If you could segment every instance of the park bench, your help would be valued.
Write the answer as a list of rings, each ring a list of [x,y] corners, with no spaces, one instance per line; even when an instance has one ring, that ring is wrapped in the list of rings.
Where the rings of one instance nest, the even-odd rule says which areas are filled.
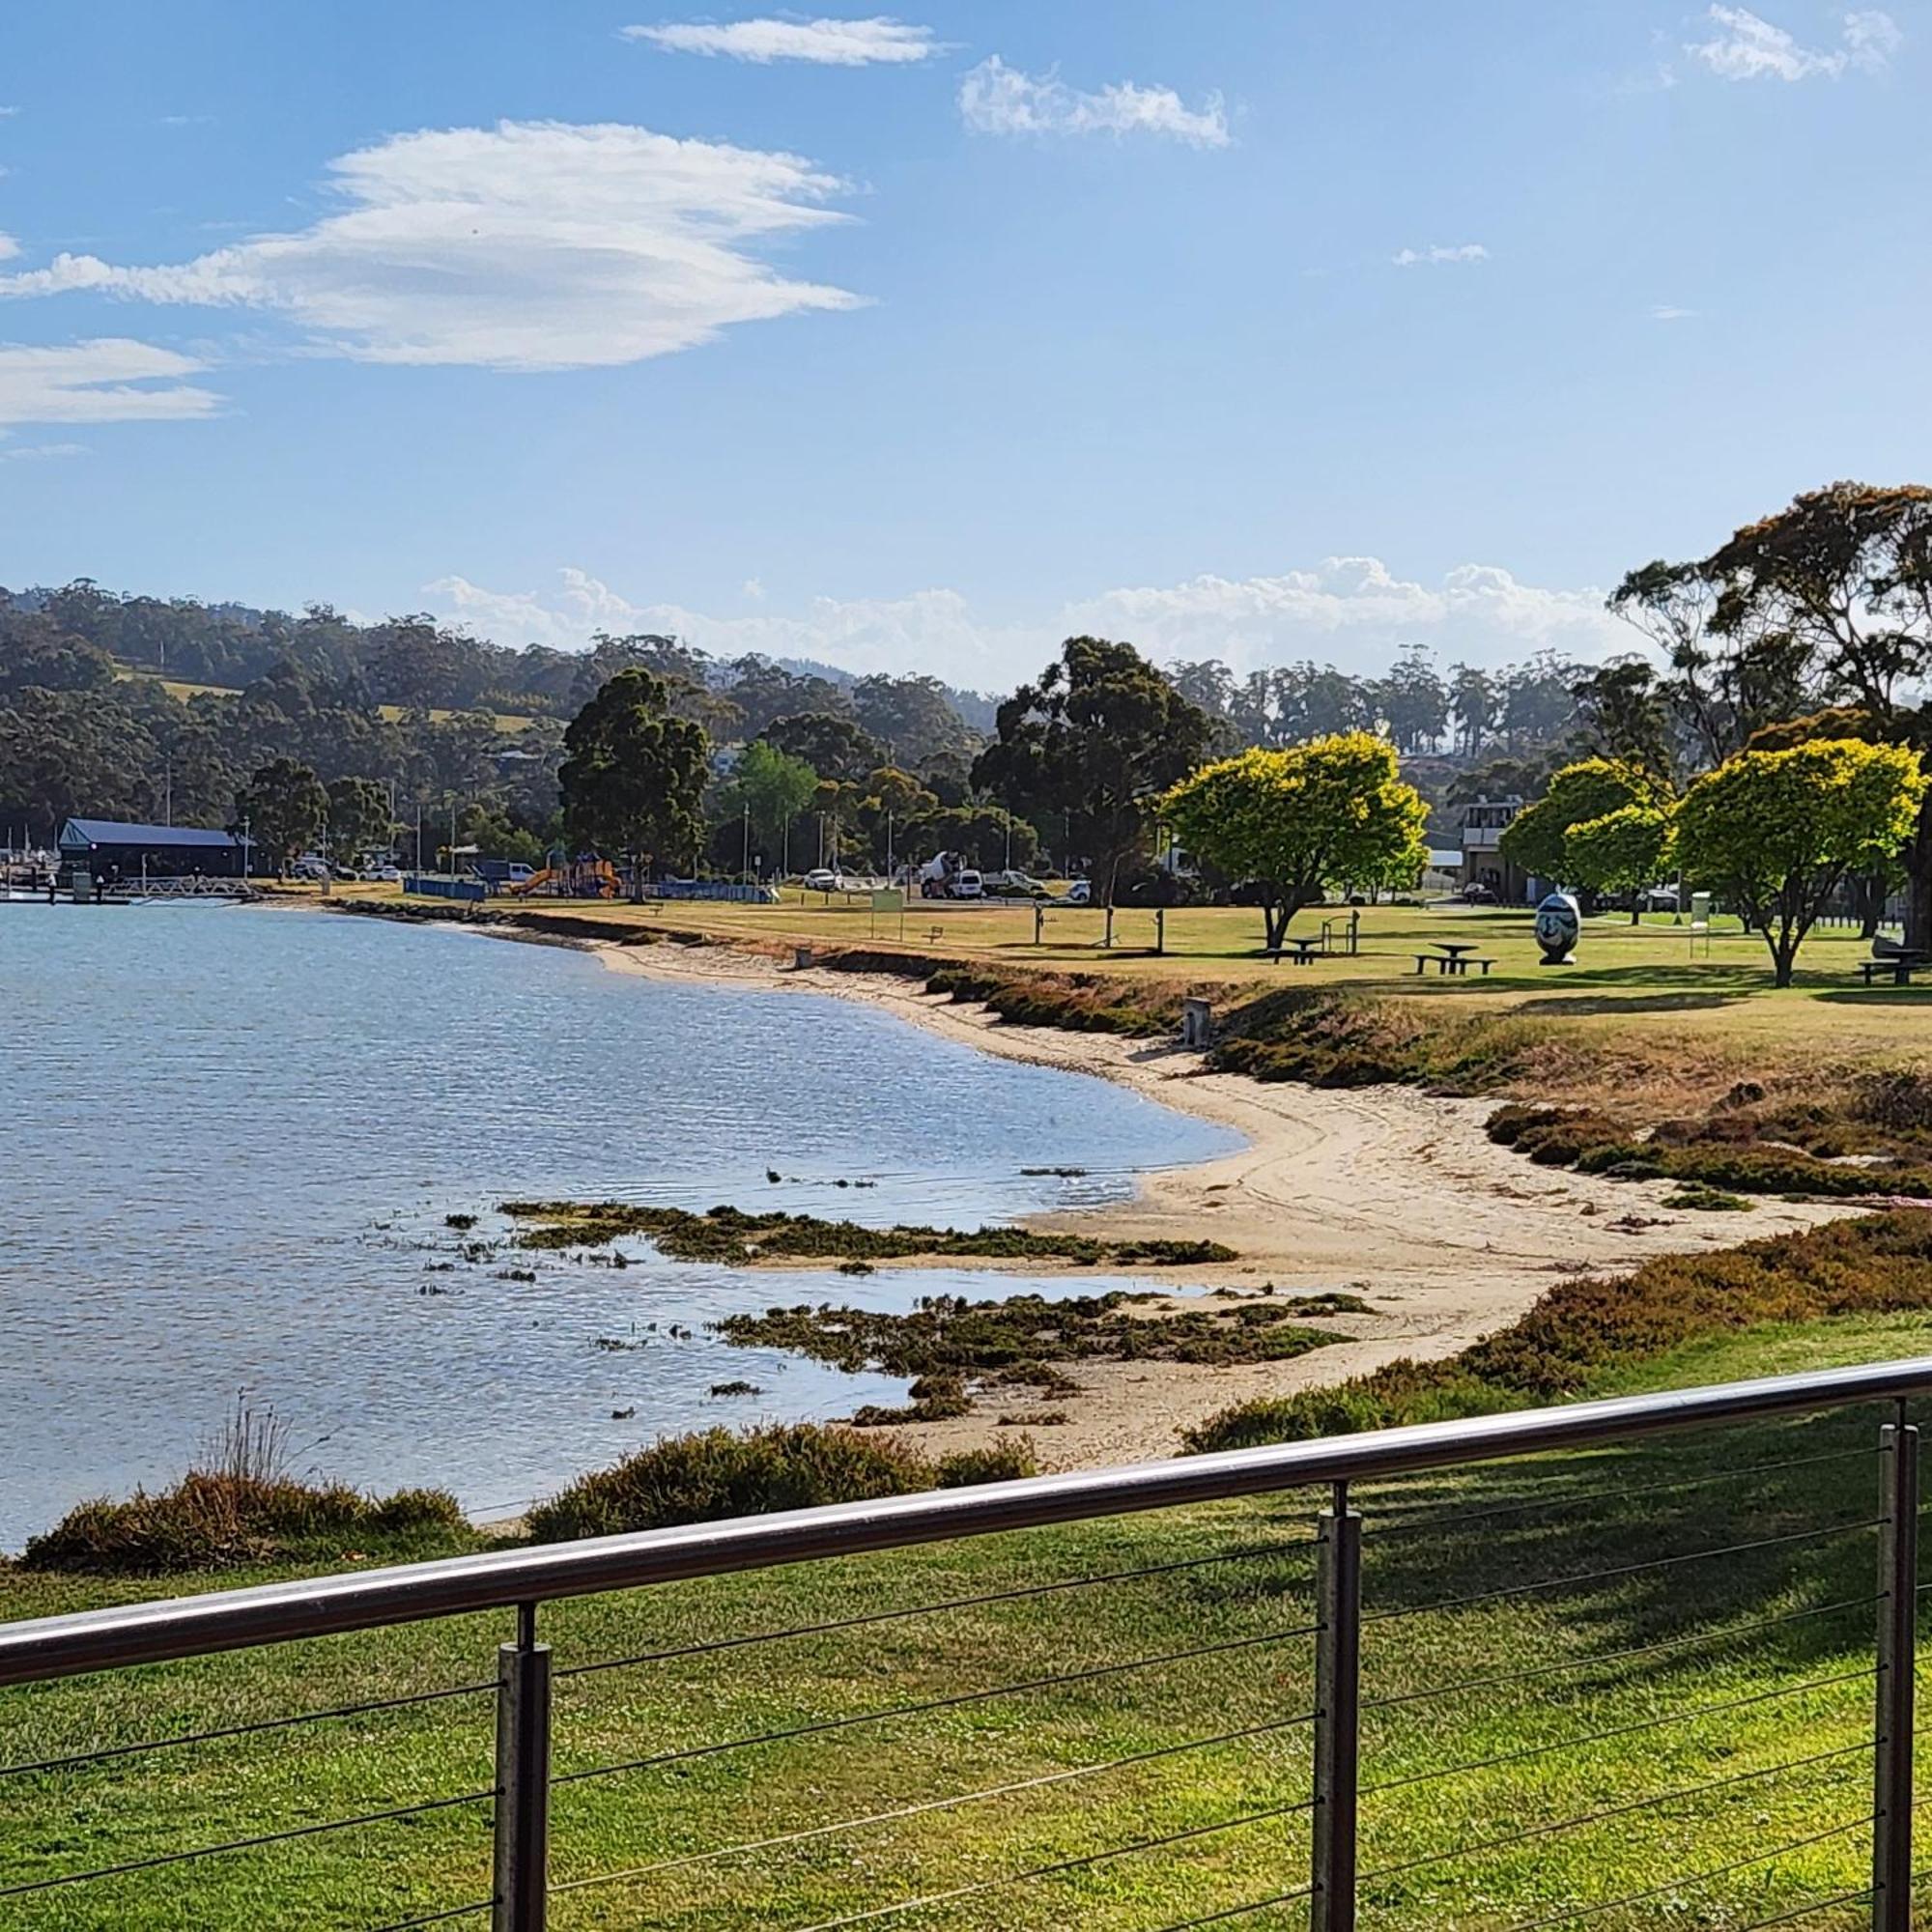
[[[1895,985],[1910,985],[1912,974],[1932,964],[1932,958],[1919,953],[1899,953],[1858,961],[1858,968],[1865,986],[1869,987],[1879,976],[1888,976]]]

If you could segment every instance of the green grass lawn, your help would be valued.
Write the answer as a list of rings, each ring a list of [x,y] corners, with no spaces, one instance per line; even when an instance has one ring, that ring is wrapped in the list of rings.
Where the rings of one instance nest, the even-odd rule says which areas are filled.
[[[1311,1674],[1313,1494],[1293,1494],[562,1604],[543,1612],[559,1671],[640,1652],[686,1654],[558,1680],[556,1773],[653,1757],[655,1764],[557,1788],[553,1875],[561,1885],[636,1872],[557,1895],[557,1927],[807,1928],[937,1892],[964,1895],[866,1922],[891,1926],[1151,1932],[1295,1889],[1305,1878]],[[1780,1421],[1386,1486],[1367,1495],[1362,1923],[1371,1927],[1507,1928],[1638,1891],[1657,1895],[1578,1922],[1611,1928],[1740,1928],[1866,1882],[1877,1414]],[[491,1698],[483,1692],[199,1747],[0,1778],[0,1886],[485,1788],[490,1781]],[[92,1884],[0,1898],[0,1925],[11,1929],[373,1927],[486,1896],[490,1814],[482,1803]],[[5,1765],[322,1707],[488,1681],[508,1617],[475,1617],[0,1692],[0,1759]],[[1706,1341],[1601,1382],[1602,1393],[1932,1351],[1932,1321],[1872,1316]],[[142,1587],[13,1574],[0,1577],[0,1614],[28,1617],[143,1594]],[[721,1650],[724,1640],[1166,1564],[1187,1568]],[[969,1702],[970,1693],[1158,1657],[1145,1666]],[[1306,1924],[1299,1901],[1225,1921],[1276,1928]],[[1703,1874],[1829,1832],[1792,1857],[1694,1883]],[[1851,1905],[1807,1916],[1806,1927],[1862,1923]],[[815,1725],[838,1727],[715,1752],[708,1747]],[[1005,1883],[1039,1865],[1083,1861],[1050,1877]],[[948,1709],[874,1717],[941,1698]]]

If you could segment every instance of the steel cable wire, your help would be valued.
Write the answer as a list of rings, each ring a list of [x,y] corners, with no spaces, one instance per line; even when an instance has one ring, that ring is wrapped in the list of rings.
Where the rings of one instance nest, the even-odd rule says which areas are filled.
[[[1103,1573],[894,1609],[882,1610],[773,1632],[760,1632],[592,1662],[554,1670],[555,1679],[573,1678],[618,1668],[702,1656],[768,1643],[837,1633],[952,1611],[1030,1599],[1114,1582],[1133,1580],[1226,1563],[1253,1560],[1316,1548],[1314,1537],[1299,1537],[1270,1546],[1260,1546],[1116,1572]]]
[[[1414,1774],[1360,1787],[1360,1798],[1479,1771],[1493,1769],[1546,1755],[1688,1721],[1849,1682],[1868,1680],[1876,1676],[1876,1666],[1867,1666],[1797,1685],[1767,1690],[1561,1740],[1435,1771]]]
[[[1638,1563],[1443,1599],[1422,1605],[1399,1606],[1362,1617],[1364,1626],[1463,1606],[1509,1599],[1547,1589],[1569,1588],[1688,1564],[1863,1531],[1883,1525],[1884,1518],[1858,1520],[1651,1559]]]
[[[1816,1833],[1788,1843],[1769,1852],[1761,1853],[1699,1873],[1677,1878],[1661,1886],[1590,1906],[1577,1908],[1513,1926],[1509,1932],[1543,1932],[1544,1928],[1577,1921],[1709,1882],[1865,1828],[1873,1824],[1872,1814],[1866,1813]]]
[[[402,1920],[388,1921],[377,1927],[369,1928],[369,1932],[414,1932],[414,1928],[427,1926],[494,1910],[497,1901],[495,1897]]]
[[[13,1897],[250,1849],[358,1828],[495,1799],[499,1793],[494,1788],[413,1804],[343,1819],[252,1835],[209,1846],[164,1854],[30,1882],[0,1887],[0,1898]]]
[[[907,1912],[958,1901],[1009,1886],[1084,1869],[1121,1858],[1188,1842],[1257,1823],[1313,1810],[1316,1802],[1313,1798],[1249,1812],[1228,1820],[1155,1836],[1094,1854],[1062,1860],[936,1893],[930,1893],[812,1924],[802,1932],[833,1932]]]
[[[1833,1907],[1853,1903],[1871,1896],[1873,1888],[1867,1887],[1857,1890],[1844,1892],[1779,1913],[1770,1918],[1755,1919],[1739,1932],[1765,1932],[1765,1928],[1785,1924]]]
[[[1868,1607],[1884,1600],[1882,1592],[1867,1596],[1675,1637],[1510,1672],[1361,1701],[1360,1710],[1390,1709],[1434,1699],[1471,1690],[1499,1688],[1597,1665],[1629,1661],[1670,1649],[1735,1638],[1774,1627],[1836,1614],[1848,1609]]]
[[[1161,1928],[1159,1932],[1193,1932],[1194,1928],[1216,1924],[1258,1912],[1305,1900],[1313,1895],[1315,1889],[1312,1884],[1294,1889],[1203,1916],[1175,1922]]]
[[[1666,1805],[1822,1763],[1864,1753],[1874,1747],[1870,1741],[1650,1796],[1558,1822],[1520,1829],[1508,1833],[1424,1855],[1359,1874],[1360,1885],[1403,1874],[1424,1867],[1580,1829],[1651,1808]]]
[[[202,1730],[174,1737],[1,1766],[0,1777],[65,1769],[199,1743],[219,1741],[372,1713],[428,1704],[459,1696],[496,1691],[496,1682],[485,1682],[319,1710],[289,1717]]]
[[[688,1854],[636,1867],[553,1884],[549,1889],[552,1893],[569,1892],[606,1884],[625,1882],[751,1853],[771,1850],[983,1801],[1061,1784],[1179,1755],[1313,1723],[1316,1714],[1312,1712],[1085,1765],[1070,1767],[1023,1779],[763,1838]]]
[[[552,1785],[565,1785],[799,1738],[823,1734],[919,1714],[963,1706],[1168,1664],[1313,1635],[1321,1626],[1304,1625],[1208,1644],[1176,1652],[1158,1654],[928,1700],[879,1709],[563,1774],[553,1777]]]

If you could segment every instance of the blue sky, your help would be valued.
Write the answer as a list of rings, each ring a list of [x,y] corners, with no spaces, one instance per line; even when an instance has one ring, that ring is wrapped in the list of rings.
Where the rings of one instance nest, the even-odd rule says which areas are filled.
[[[937,4],[877,15],[667,7],[632,1],[267,7],[225,0],[10,9],[0,49],[0,582],[65,581],[293,606],[321,598],[364,615],[429,608],[506,641],[579,642],[593,629],[674,628],[712,649],[796,652],[990,687],[1012,681],[1077,627],[1247,666],[1307,655],[1372,668],[1419,639],[1445,662],[1619,646],[1601,590],[1650,555],[1690,554],[1819,481],[1923,477],[1932,383],[1927,119],[1932,7],[1669,6],[1643,0],[1266,0]]]

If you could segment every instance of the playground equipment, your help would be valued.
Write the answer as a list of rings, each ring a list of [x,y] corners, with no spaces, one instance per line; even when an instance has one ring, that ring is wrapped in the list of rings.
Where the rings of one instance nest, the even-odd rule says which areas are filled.
[[[518,897],[535,895],[582,898],[613,899],[619,895],[620,881],[613,866],[604,860],[584,859],[554,864],[534,873],[526,880],[509,884],[504,890]]]

